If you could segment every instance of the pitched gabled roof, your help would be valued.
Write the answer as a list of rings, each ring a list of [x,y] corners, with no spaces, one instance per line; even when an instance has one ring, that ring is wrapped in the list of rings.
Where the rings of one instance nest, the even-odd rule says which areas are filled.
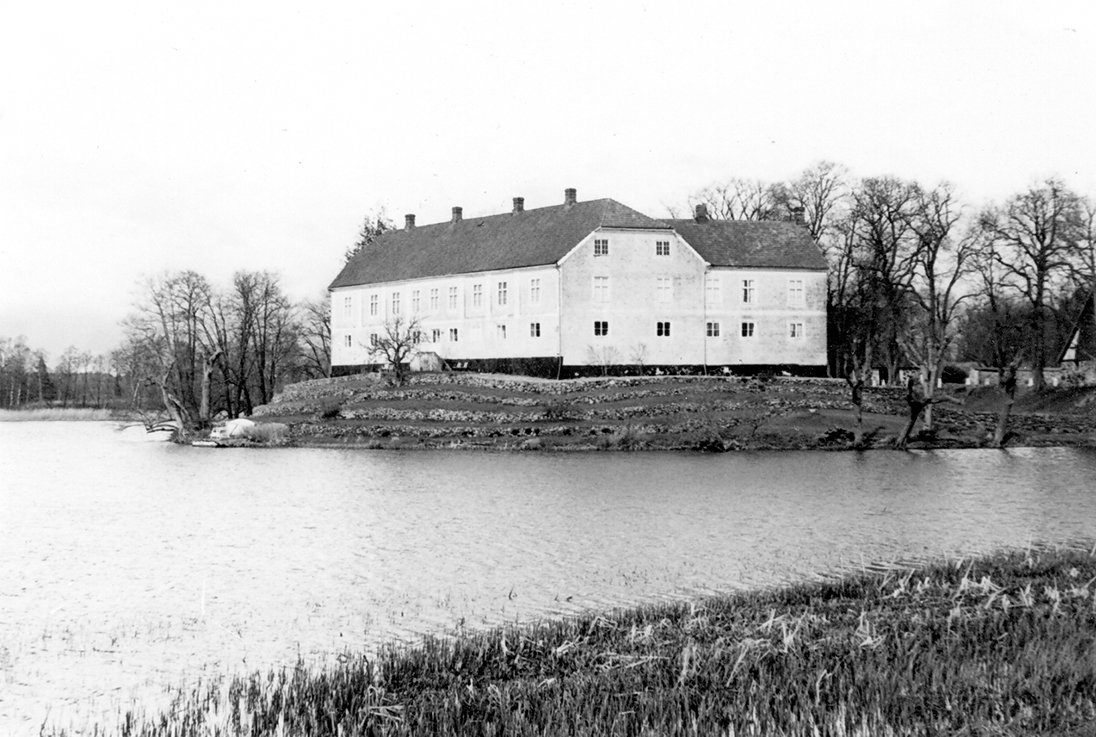
[[[649,228],[665,230],[669,227],[664,222],[650,218],[611,199],[600,199],[524,211],[413,227],[384,233],[371,245],[346,264],[329,288],[372,284],[446,275],[555,264],[583,239],[599,228]]]
[[[794,223],[779,221],[751,221],[675,219],[662,221],[670,226],[712,266],[783,268],[825,270],[827,265],[819,247],[804,227]]]

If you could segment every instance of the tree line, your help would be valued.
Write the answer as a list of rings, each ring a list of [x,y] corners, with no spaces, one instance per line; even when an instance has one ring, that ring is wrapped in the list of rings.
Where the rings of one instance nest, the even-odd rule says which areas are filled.
[[[947,181],[930,186],[893,176],[853,178],[842,165],[821,161],[792,181],[771,183],[737,178],[703,187],[688,198],[690,207],[703,203],[715,217],[744,220],[795,220],[802,223],[821,247],[828,263],[829,375],[859,381],[874,368],[893,382],[902,367],[918,367],[928,397],[948,362],[973,362],[1005,372],[1021,365],[1030,366],[1035,388],[1046,385],[1045,368],[1054,364],[1084,302],[1096,287],[1096,201],[1072,190],[1058,177],[1036,182],[999,203],[972,208]]]
[[[68,348],[51,371],[47,366],[45,352],[28,347],[25,338],[0,339],[0,407],[15,408],[30,406],[103,407],[154,412],[165,410],[185,428],[208,424],[214,416],[233,417],[250,414],[256,406],[267,403],[285,383],[330,375],[330,304],[326,297],[294,303],[285,293],[276,274],[266,271],[239,271],[226,286],[215,286],[196,271],[177,271],[146,278],[140,282],[134,307],[122,322],[123,343],[104,356]]]

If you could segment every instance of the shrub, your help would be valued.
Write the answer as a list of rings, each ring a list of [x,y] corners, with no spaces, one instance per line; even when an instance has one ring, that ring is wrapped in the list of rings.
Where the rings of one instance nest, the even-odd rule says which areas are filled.
[[[289,427],[281,423],[258,423],[245,429],[244,434],[245,439],[258,444],[269,445],[283,445],[288,442],[289,436]]]
[[[596,442],[598,448],[604,450],[618,450],[631,451],[638,450],[646,446],[645,434],[633,425],[626,425],[614,429],[607,434],[600,435]]]

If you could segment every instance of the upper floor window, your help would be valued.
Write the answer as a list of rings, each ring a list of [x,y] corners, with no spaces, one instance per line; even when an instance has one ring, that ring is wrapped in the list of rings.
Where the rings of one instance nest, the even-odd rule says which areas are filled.
[[[669,337],[671,324],[668,320],[665,322],[657,322],[656,327],[656,335],[659,337]]]
[[[609,252],[609,243],[608,239],[594,239],[594,256],[596,257],[607,256]]]
[[[458,305],[458,288],[454,286],[449,288],[448,299],[448,305],[450,309],[456,309]]]
[[[751,304],[755,303],[755,280],[751,279],[744,279],[742,282],[742,302],[746,304]]]
[[[789,323],[789,337],[792,339],[798,339],[803,337],[804,333],[804,327],[802,322],[796,322],[794,321]]]
[[[609,277],[605,276],[595,276],[593,279],[593,301],[599,303],[607,303],[610,301],[609,296]]]
[[[392,292],[392,313],[396,315],[400,314],[400,292]]]
[[[788,306],[804,306],[804,284],[802,279],[788,279]]]
[[[530,280],[530,302],[535,304],[540,302],[540,278],[534,278]]]
[[[755,323],[752,321],[743,321],[741,324],[741,334],[743,338],[750,338],[754,337],[755,331]]]
[[[608,334],[608,321],[594,321],[594,336],[604,336]]]
[[[716,276],[709,276],[706,281],[706,303],[711,306],[717,306],[722,304],[722,284],[720,278]]]
[[[379,295],[373,293],[370,297],[370,304],[369,313],[371,316],[375,316],[378,314],[379,306]]]
[[[670,245],[669,241],[656,241],[656,256],[670,256]]]
[[[418,313],[420,309],[420,291],[415,289],[412,293],[412,313]]]
[[[656,282],[656,289],[657,301],[661,303],[669,303],[673,301],[673,281],[671,277],[657,277]]]
[[[439,290],[436,288],[432,288],[430,291],[430,310],[434,311],[438,310],[439,306]]]
[[[503,281],[497,283],[497,305],[503,305],[507,304],[507,282]]]
[[[472,299],[474,307],[478,307],[482,306],[482,284],[474,284],[473,287],[473,292]]]
[[[346,296],[344,299],[344,317],[348,318],[352,317],[352,297]]]

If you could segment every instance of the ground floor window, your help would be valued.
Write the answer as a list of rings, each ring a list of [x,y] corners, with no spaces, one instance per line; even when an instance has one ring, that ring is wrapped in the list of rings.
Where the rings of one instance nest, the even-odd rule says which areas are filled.
[[[791,322],[789,325],[789,337],[793,339],[802,338],[804,334],[803,329],[803,322]]]
[[[670,337],[670,329],[671,323],[667,321],[668,322],[657,322],[656,327],[656,335],[659,337]]]
[[[442,331],[439,329],[432,329],[431,336],[431,342],[436,343],[440,342],[441,338]]]
[[[719,337],[720,333],[720,324],[717,322],[708,322],[706,326],[706,333],[708,337]]]
[[[346,334],[344,338],[344,346],[348,348],[352,347],[352,337],[350,334]]]
[[[497,325],[497,331],[496,329],[498,339],[503,340],[506,338],[506,325]]]
[[[451,328],[449,331],[449,338],[450,342],[458,342],[458,328]]]
[[[604,336],[608,334],[608,321],[594,321],[594,336]]]
[[[541,336],[541,326],[539,322],[535,322],[530,324],[530,336],[535,338]]]
[[[742,337],[746,338],[750,338],[754,336],[755,328],[755,323],[752,321],[745,321],[741,323],[741,333]]]
[[[370,333],[370,344],[372,347],[376,347],[378,340],[378,335],[375,333]]]

